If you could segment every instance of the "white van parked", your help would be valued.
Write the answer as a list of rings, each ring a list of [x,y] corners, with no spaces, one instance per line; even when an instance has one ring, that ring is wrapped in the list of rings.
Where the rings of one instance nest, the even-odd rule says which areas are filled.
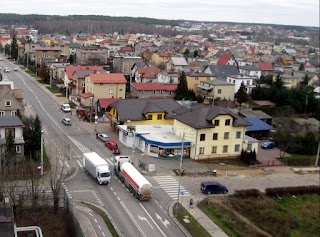
[[[61,110],[65,112],[71,112],[71,108],[69,104],[62,104],[61,106]]]

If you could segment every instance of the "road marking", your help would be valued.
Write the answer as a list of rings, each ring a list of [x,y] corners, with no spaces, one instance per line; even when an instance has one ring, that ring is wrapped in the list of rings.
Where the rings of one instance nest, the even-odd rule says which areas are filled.
[[[150,223],[145,217],[140,217],[142,216],[138,215],[138,218],[143,221],[145,221],[149,224],[152,229],[153,229],[153,227]]]
[[[179,184],[177,180],[174,177],[170,176],[155,176],[153,177],[155,180],[160,186],[173,200],[177,200],[178,198]],[[181,184],[180,187],[180,195],[181,197],[185,196],[189,196],[190,194]]]
[[[78,164],[80,167],[81,168],[83,168],[83,166],[79,160],[76,160]]]
[[[158,218],[165,226],[167,229],[167,225],[170,225],[170,222],[164,218],[164,221],[162,221],[162,217],[160,216],[156,213],[157,220]]]
[[[98,224],[98,228],[101,230],[100,224],[99,226]]]
[[[148,212],[141,203],[139,203],[140,205],[149,217],[153,222],[155,225],[159,230],[162,234],[162,235],[166,237],[166,235],[164,233],[154,220]]]
[[[126,211],[128,215],[131,219],[141,234],[142,236],[147,237],[141,228],[135,220],[125,205],[121,200],[120,203],[124,209]]]
[[[69,170],[70,166],[67,161],[65,161],[65,165]]]
[[[105,236],[104,232],[102,232],[103,236]]]
[[[95,219],[94,220],[97,224],[97,220]]]

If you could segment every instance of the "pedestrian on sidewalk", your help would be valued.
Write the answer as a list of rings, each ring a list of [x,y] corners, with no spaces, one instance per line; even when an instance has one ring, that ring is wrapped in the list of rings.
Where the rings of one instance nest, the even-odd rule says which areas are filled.
[[[190,208],[194,209],[193,208],[193,203],[194,205],[193,198],[191,198],[189,204]]]

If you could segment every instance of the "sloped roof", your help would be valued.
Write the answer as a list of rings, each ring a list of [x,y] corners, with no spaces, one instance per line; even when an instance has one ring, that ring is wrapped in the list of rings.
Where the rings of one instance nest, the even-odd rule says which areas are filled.
[[[93,83],[96,84],[104,83],[105,84],[123,84],[127,83],[127,81],[123,74],[124,73],[108,73],[104,74],[90,74],[90,77]]]
[[[98,99],[100,107],[102,108],[106,108],[110,106],[109,105],[121,99],[119,98],[102,98]]]
[[[252,124],[251,126],[247,126],[246,129],[246,131],[250,132],[253,131],[265,131],[273,129],[273,127],[265,122],[258,118],[248,117],[250,118],[244,118],[246,121]]]
[[[249,71],[261,71],[261,69],[253,65],[246,65],[239,68],[241,68],[241,69]]]
[[[159,72],[161,72],[161,68],[160,70],[157,66],[151,66],[147,68],[146,69],[142,76],[140,77],[145,78],[156,78]]]
[[[259,68],[263,71],[273,71],[274,69],[272,65],[272,63],[268,62],[259,62],[258,64]]]
[[[69,65],[65,67],[65,73],[66,73],[69,80],[72,80],[72,76],[74,72],[74,71],[79,70],[103,70],[103,67],[101,66],[73,66]]]
[[[171,57],[172,63],[177,66],[188,66],[188,64],[185,58],[183,57]]]
[[[213,76],[216,76],[217,78],[221,78],[225,79],[229,76],[236,75],[240,75],[237,67],[233,65],[210,65],[208,66]]]
[[[209,105],[197,104],[188,109],[187,108],[174,111],[177,114],[173,116],[175,117],[174,118],[181,122],[190,126],[197,129],[208,128],[215,128],[214,123],[211,123],[213,119],[220,115],[229,115],[233,117],[234,118],[233,125],[233,126],[237,127],[246,126],[252,125],[251,124],[239,116],[235,114],[229,110],[224,108],[212,105]]]
[[[177,84],[170,84],[152,83],[131,83],[131,86],[135,88],[136,90],[143,91],[161,90],[166,91],[175,91],[177,87]]]
[[[146,119],[143,113],[148,102],[155,104],[157,109],[155,110],[159,110],[158,107],[164,111],[166,112],[166,119],[172,118],[173,116],[173,111],[177,109],[182,107],[181,105],[177,103],[174,99],[151,99],[147,98],[143,99],[138,99],[132,98],[134,99],[122,99],[111,104],[110,106],[115,109],[117,110],[119,117],[122,122],[129,120],[133,121],[140,120],[144,120]],[[149,110],[147,111],[151,112],[151,108],[149,105]]]
[[[212,76],[212,75],[208,73],[193,71],[189,71],[191,72],[185,72],[186,77],[187,76],[194,77],[208,77]]]
[[[75,75],[79,78],[83,78],[89,75],[94,73],[94,70],[77,70],[72,74]],[[102,71],[98,71],[99,73],[104,72],[105,72],[103,69]]]
[[[233,56],[231,53],[226,53],[228,54],[223,54],[219,59],[217,62],[217,65],[226,65],[227,63]]]
[[[145,104],[144,110],[143,108],[142,112],[144,115],[148,113],[157,112],[165,112],[165,110],[164,110],[154,103],[153,103],[149,101]]]
[[[24,125],[18,116],[1,116],[0,119],[0,127],[24,127]]]

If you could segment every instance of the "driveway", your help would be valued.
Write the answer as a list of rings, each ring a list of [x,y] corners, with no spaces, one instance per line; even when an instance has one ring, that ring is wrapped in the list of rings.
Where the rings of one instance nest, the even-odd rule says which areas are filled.
[[[259,144],[257,156],[257,160],[263,165],[281,165],[282,163],[275,158],[281,157],[280,156],[280,148],[279,150],[276,146],[272,149],[263,149],[261,148],[261,144],[269,140],[262,140],[258,142],[260,143]],[[285,153],[285,156],[290,156],[289,154]]]

